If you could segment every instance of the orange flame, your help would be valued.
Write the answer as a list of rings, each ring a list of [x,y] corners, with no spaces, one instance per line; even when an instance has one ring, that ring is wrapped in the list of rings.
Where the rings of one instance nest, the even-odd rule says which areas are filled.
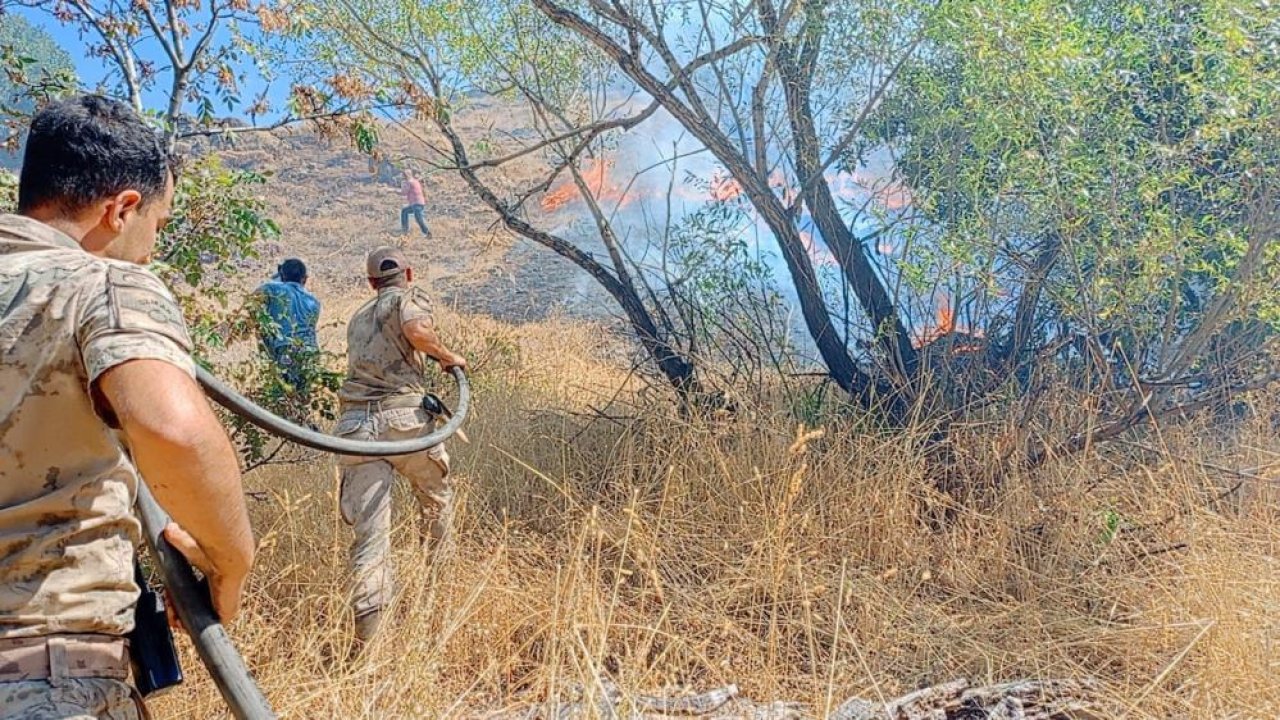
[[[935,320],[933,324],[924,328],[912,341],[913,346],[918,349],[922,348],[953,332],[955,328],[955,312],[949,297],[944,297],[936,308],[935,315]]]
[[[624,190],[622,185],[613,181],[610,177],[610,168],[615,164],[610,160],[601,160],[589,159],[581,168],[580,173],[587,188],[597,200],[609,200],[625,204]],[[566,177],[542,197],[541,205],[545,212],[556,212],[579,198],[579,190],[572,177]]]
[[[921,349],[943,338],[953,334],[962,335],[974,340],[985,338],[985,332],[980,328],[971,328],[963,324],[957,325],[955,309],[949,297],[944,297],[937,307],[934,324],[926,327],[912,339],[912,345],[917,349]],[[981,345],[976,343],[957,344],[953,350],[964,353],[982,351]]]
[[[709,195],[711,200],[724,202],[735,199],[740,196],[743,190],[741,185],[737,180],[730,176],[723,175],[718,169],[712,176],[709,186]]]

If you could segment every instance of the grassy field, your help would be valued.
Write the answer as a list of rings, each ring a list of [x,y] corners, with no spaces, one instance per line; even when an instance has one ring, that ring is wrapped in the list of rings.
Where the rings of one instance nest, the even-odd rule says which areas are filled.
[[[702,690],[734,682],[751,702],[802,702],[804,717],[821,717],[851,695],[877,700],[962,676],[981,683],[1028,678],[1093,678],[1099,683],[1098,716],[1142,718],[1272,718],[1280,716],[1280,512],[1275,478],[1280,465],[1269,406],[1227,429],[1220,421],[1153,428],[1134,444],[1117,444],[1047,464],[1032,474],[1006,474],[995,488],[982,469],[997,466],[1019,427],[968,428],[958,446],[964,467],[976,469],[963,504],[941,494],[911,437],[873,435],[841,420],[807,431],[785,409],[764,403],[729,423],[690,423],[636,389],[615,349],[594,324],[553,319],[516,326],[445,311],[442,331],[476,362],[476,406],[467,429],[471,443],[451,445],[460,494],[453,539],[431,553],[418,547],[408,491],[397,495],[396,552],[401,591],[383,633],[369,651],[353,661],[344,567],[350,534],[337,515],[334,471],[326,459],[256,470],[245,482],[268,499],[250,503],[262,549],[245,613],[231,630],[278,712],[288,718],[483,717],[568,698],[598,677],[612,678],[626,694]],[[158,717],[214,718],[225,712],[203,670],[188,653],[188,684],[154,706]],[[752,716],[745,699],[721,716]],[[1080,412],[1064,397],[1061,413]]]

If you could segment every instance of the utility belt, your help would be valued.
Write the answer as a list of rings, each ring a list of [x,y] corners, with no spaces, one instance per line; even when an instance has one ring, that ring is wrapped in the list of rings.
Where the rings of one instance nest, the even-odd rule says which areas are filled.
[[[100,678],[122,680],[128,679],[130,668],[129,644],[124,637],[101,634],[56,634],[41,636],[0,639],[0,682],[43,680],[57,687],[64,679]]]
[[[427,416],[427,427],[434,427],[439,423],[449,421],[453,416],[453,412],[443,400],[434,393],[428,392],[420,396],[398,396],[382,400],[359,402],[341,401],[340,406],[340,414],[351,412],[362,412],[371,417],[382,411],[401,409],[421,409]],[[465,434],[459,428],[455,433],[458,439],[464,442],[470,442]]]
[[[341,401],[339,407],[340,413],[355,411],[360,411],[372,414],[382,410],[405,409],[422,409],[433,418],[448,418],[452,416],[452,412],[436,393],[427,392],[420,396],[397,396],[385,399],[369,401]]]
[[[140,564],[135,560],[135,581],[140,591],[134,610],[134,628],[127,637],[102,634],[56,634],[28,637],[0,639],[0,682],[43,680],[57,687],[63,680],[92,678],[126,680],[131,675],[141,697],[149,697],[180,684],[183,679],[179,658],[174,642],[163,597],[147,583]]]
[[[369,401],[348,401],[344,400],[340,402],[340,412],[361,411],[372,413],[382,410],[401,409],[409,409],[421,407],[423,398],[412,396],[397,396],[385,399]]]

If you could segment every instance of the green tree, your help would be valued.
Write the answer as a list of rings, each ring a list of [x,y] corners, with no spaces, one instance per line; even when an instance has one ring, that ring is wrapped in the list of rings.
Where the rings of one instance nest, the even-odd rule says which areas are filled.
[[[633,114],[615,115],[617,102],[607,96],[615,75],[610,66],[520,1],[484,5],[451,1],[390,5],[374,2],[345,1],[309,4],[293,15],[290,39],[304,45],[319,62],[320,79],[334,97],[348,101],[395,98],[393,104],[409,106],[443,136],[443,142],[415,133],[433,167],[458,173],[472,191],[511,231],[549,250],[584,271],[614,300],[650,361],[683,402],[717,400],[700,377],[690,341],[637,258],[629,254],[615,217],[620,199],[607,197],[600,174],[592,177],[588,168],[604,169],[612,131],[630,127],[650,116],[656,106]],[[503,95],[529,109],[538,138],[515,148],[501,138],[469,135],[453,124],[454,114],[465,107],[467,93],[474,91]],[[554,224],[530,218],[523,207],[559,181],[586,207],[589,241],[574,237]],[[495,174],[503,165],[541,154],[549,160],[547,173],[521,188],[507,188]],[[369,137],[353,126],[353,139]],[[371,143],[362,149],[380,154]]]
[[[1061,445],[1072,449],[1123,431],[1152,413],[1185,408],[1209,387],[1234,392],[1267,380],[1260,348],[1226,341],[1232,332],[1274,322],[1277,284],[1274,205],[1277,161],[1278,9],[1248,0],[1181,2],[1153,9],[1133,0],[984,0],[931,3],[831,2],[670,3],[530,0],[470,12],[447,2],[388,7],[336,0],[317,4],[304,32],[323,39],[321,58],[338,59],[367,86],[407,91],[450,140],[442,153],[465,175],[499,163],[472,159],[462,138],[447,131],[465,89],[504,91],[527,102],[556,134],[516,152],[527,153],[564,143],[560,158],[570,160],[605,133],[635,128],[661,107],[721,163],[778,242],[807,327],[831,378],[869,406],[887,392],[899,417],[910,407],[948,424],[973,405],[1028,395],[1032,376],[1052,370],[1107,396],[1099,429],[1071,434]],[[911,197],[910,209],[897,213],[842,203],[827,175],[836,169],[855,174],[874,156],[889,157],[893,178]],[[574,115],[586,77],[605,79],[592,87],[641,98],[628,113]],[[822,284],[800,234],[808,218],[831,249],[839,270],[835,286]],[[519,210],[527,194],[508,201],[489,190],[493,207]],[[835,299],[851,293],[862,316],[850,319]],[[893,241],[891,257],[876,257],[875,241]],[[938,375],[965,375],[960,383],[931,382]],[[946,312],[931,329],[935,307]]]
[[[906,320],[852,227],[865,224],[892,225],[897,220],[837,201],[823,177],[859,130],[854,119],[876,104],[903,57],[913,49],[907,8],[895,16],[886,4],[797,3],[780,13],[772,4],[709,2],[559,5],[516,1],[481,5],[445,1],[391,5],[345,0],[310,4],[294,15],[293,37],[302,39],[328,72],[336,95],[352,86],[385,93],[404,93],[447,140],[428,156],[447,158],[440,165],[458,171],[507,227],[574,262],[612,293],[656,364],[678,388],[692,375],[688,344],[672,341],[683,333],[678,319],[654,304],[647,272],[634,268],[606,222],[615,209],[591,196],[581,178],[584,158],[597,158],[619,135],[650,121],[664,109],[728,171],[754,216],[762,219],[777,242],[807,330],[832,379],[866,406],[874,406],[890,393],[901,416],[909,384],[902,382],[917,364]],[[481,138],[465,137],[450,120],[473,91],[502,95],[530,109],[539,138],[505,144],[493,155],[475,151]],[[573,179],[610,258],[603,264],[564,237],[529,222],[524,204],[565,175]],[[529,187],[508,189],[484,176],[505,163],[539,153],[549,159],[550,175]],[[832,246],[837,269],[834,294],[813,264],[809,224]],[[852,296],[864,314],[855,318],[842,299]]]
[[[992,390],[1016,372],[1025,377],[1050,365],[1104,398],[1104,418],[1087,418],[1063,445],[1074,450],[1124,431],[1148,416],[1178,410],[1205,397],[1208,387],[1225,394],[1265,383],[1272,376],[1264,345],[1227,342],[1240,329],[1274,324],[1280,279],[1275,208],[1280,157],[1280,63],[1275,52],[1280,36],[1280,11],[1263,3],[1225,0],[1154,5],[1126,0],[1085,0],[1067,3],[1024,0],[1017,2],[943,2],[928,16],[926,45],[905,68],[893,95],[874,119],[872,142],[894,146],[922,214],[918,232],[931,240],[904,259],[916,279],[952,275],[949,290],[995,337],[985,366],[992,374],[981,383]]]
[[[240,304],[231,304],[228,288],[235,286],[243,259],[256,258],[260,243],[277,238],[280,229],[269,217],[261,191],[269,178],[259,173],[226,167],[216,154],[203,156],[182,171],[176,191],[173,215],[160,239],[152,267],[176,293],[188,323],[200,362],[211,367],[213,358],[236,345],[256,347],[262,330],[271,323],[259,299],[253,296]],[[219,365],[216,370],[244,387],[254,402],[298,423],[336,420],[334,396],[342,375],[330,369],[336,358],[322,352],[309,359],[302,372],[302,388],[289,385],[278,366],[259,350],[248,362]],[[239,417],[224,412],[223,419],[250,469],[275,461],[297,461],[285,442],[271,438],[268,434]]]
[[[280,21],[277,6],[230,0],[194,3],[171,0],[127,4],[89,0],[56,1],[34,0],[24,5],[78,31],[85,54],[102,59],[110,71],[105,85],[93,90],[118,96],[154,121],[175,152],[189,148],[183,141],[199,136],[255,132],[309,119],[307,109],[313,107],[304,88],[297,89],[280,119],[266,127],[223,127],[213,115],[218,105],[262,115],[272,110],[260,99],[242,99],[239,94],[247,73],[253,71],[258,31]],[[179,174],[173,218],[160,238],[154,267],[178,297],[195,342],[197,359],[206,364],[233,343],[256,344],[263,315],[253,302],[232,306],[226,289],[234,287],[243,261],[256,257],[259,244],[279,232],[268,216],[261,192],[266,176],[223,166],[215,154],[192,158]],[[267,408],[298,421],[332,416],[336,375],[326,368],[330,358],[321,354],[307,371],[308,388],[291,388],[263,352],[250,352],[251,362],[219,365],[218,372],[239,379],[251,395]],[[280,456],[284,443],[274,443],[257,429],[228,417],[234,436],[251,467]],[[9,73],[10,80],[29,90],[39,89],[35,75]],[[164,100],[158,107],[146,107],[144,93],[158,88]],[[345,109],[327,110],[326,116],[344,113]],[[152,57],[162,57],[168,62],[154,63]]]
[[[11,153],[18,149],[21,139],[21,126],[37,106],[47,99],[64,93],[76,85],[73,62],[66,51],[58,45],[46,31],[33,25],[24,16],[0,13],[0,117],[4,118],[5,130],[3,148]]]
[[[884,272],[867,246],[899,223],[897,214],[877,212],[872,203],[852,204],[838,198],[827,173],[861,136],[865,116],[877,106],[902,64],[918,47],[919,10],[914,3],[812,1],[778,4],[771,1],[721,3],[712,1],[611,3],[532,0],[532,5],[550,21],[588,43],[615,66],[621,76],[663,108],[726,169],[777,242],[808,333],[831,379],[865,407],[879,407],[887,400],[890,413],[901,421],[920,387],[916,380],[919,364],[906,303],[892,295]],[[824,286],[811,257],[806,236],[815,231],[829,247],[838,270],[834,288]],[[838,298],[851,295],[860,312],[853,318]]]

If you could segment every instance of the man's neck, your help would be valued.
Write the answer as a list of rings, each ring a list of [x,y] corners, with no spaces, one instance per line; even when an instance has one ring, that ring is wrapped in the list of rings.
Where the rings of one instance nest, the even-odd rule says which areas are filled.
[[[47,225],[70,237],[78,243],[83,243],[84,239],[96,224],[77,220],[51,211],[46,208],[39,208],[22,214],[22,215]]]

